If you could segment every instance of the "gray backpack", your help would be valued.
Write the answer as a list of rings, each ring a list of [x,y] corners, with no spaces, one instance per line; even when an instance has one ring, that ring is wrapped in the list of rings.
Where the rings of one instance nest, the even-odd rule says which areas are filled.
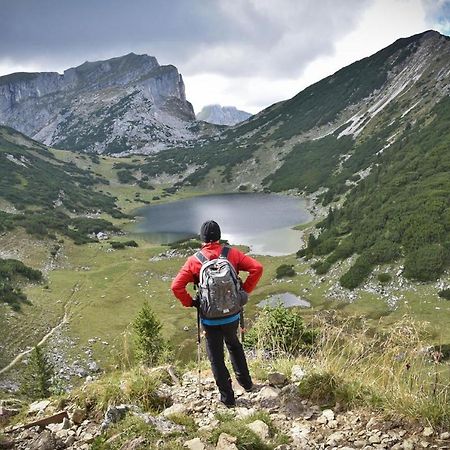
[[[246,302],[248,298],[247,293],[242,289],[241,282],[234,268],[227,258],[230,247],[224,246],[218,258],[209,260],[199,251],[194,255],[202,264],[200,272],[198,288],[199,307],[201,316],[206,319],[218,319],[228,317],[239,313]]]

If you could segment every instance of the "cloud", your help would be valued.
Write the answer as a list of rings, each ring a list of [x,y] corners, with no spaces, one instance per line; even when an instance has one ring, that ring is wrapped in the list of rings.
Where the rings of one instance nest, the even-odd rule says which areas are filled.
[[[130,52],[147,53],[157,57],[161,63],[175,65],[191,76],[207,72],[238,78],[243,76],[294,77],[300,75],[309,63],[320,55],[333,54],[335,42],[355,27],[359,17],[372,0],[347,0],[336,5],[334,0],[137,0],[127,2],[120,0],[15,0],[2,2],[2,13],[0,17],[0,66],[5,66],[5,60],[14,65],[39,67],[43,70],[60,70],[90,60],[103,59]]]
[[[198,111],[204,104],[215,103],[233,105],[250,112],[255,112],[272,103],[291,97],[310,84],[357,60],[376,52],[399,38],[418,33],[430,27],[449,35],[450,0],[347,0],[338,2],[334,0],[128,0],[0,0],[0,75],[16,71],[61,71],[89,60],[105,59],[131,52],[155,55],[161,64],[174,64],[184,76],[188,98]]]
[[[441,32],[441,33],[449,35],[450,33],[450,0],[422,0],[426,13],[426,17],[431,27]]]

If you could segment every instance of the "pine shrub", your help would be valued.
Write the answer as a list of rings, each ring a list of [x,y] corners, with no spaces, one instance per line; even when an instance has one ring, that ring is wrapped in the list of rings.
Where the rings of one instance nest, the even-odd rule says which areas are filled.
[[[293,265],[283,264],[276,268],[276,278],[279,279],[286,277],[292,277],[296,275],[296,273],[294,269],[293,270]]]
[[[35,347],[30,354],[27,366],[24,372],[21,388],[22,392],[31,400],[35,400],[49,397],[51,393],[51,388],[53,384],[53,377],[54,375],[53,368],[46,355],[41,347]]]
[[[167,347],[161,333],[162,324],[161,323],[152,310],[148,302],[146,301],[133,323],[133,327],[135,332],[135,340],[138,359],[145,365],[150,367],[153,366],[159,362]]]
[[[447,300],[450,300],[450,288],[446,288],[438,292],[439,297],[443,298]]]

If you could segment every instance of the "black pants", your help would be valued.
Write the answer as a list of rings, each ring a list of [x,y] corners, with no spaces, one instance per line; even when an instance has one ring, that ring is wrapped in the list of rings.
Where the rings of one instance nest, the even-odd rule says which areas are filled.
[[[205,331],[207,352],[210,361],[213,374],[220,393],[220,398],[222,402],[230,405],[235,403],[234,393],[232,387],[230,375],[224,361],[224,341],[228,349],[231,361],[238,383],[245,389],[251,388],[252,383],[242,345],[238,339],[237,332],[239,320],[228,324],[213,326],[203,325]]]

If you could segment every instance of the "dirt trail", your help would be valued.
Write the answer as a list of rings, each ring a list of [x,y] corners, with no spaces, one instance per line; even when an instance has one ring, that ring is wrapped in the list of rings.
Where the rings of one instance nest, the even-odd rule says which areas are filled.
[[[70,314],[69,310],[75,293],[79,291],[81,287],[78,281],[73,287],[64,307],[64,314],[62,318],[59,323],[55,326],[47,333],[46,333],[36,345],[37,347],[44,345],[51,336],[60,328],[69,321]],[[0,370],[0,375],[5,373],[11,369],[18,363],[28,354],[34,349],[32,348],[24,351],[19,354],[6,366]]]

